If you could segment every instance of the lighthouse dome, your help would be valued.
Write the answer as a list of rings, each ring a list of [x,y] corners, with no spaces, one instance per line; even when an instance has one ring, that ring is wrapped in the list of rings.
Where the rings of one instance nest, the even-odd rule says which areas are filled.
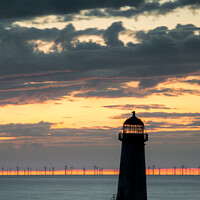
[[[124,134],[128,133],[139,134],[143,134],[144,132],[144,124],[140,119],[135,116],[135,111],[131,112],[133,113],[133,116],[125,121],[123,125],[123,133],[126,133]]]
[[[140,119],[135,116],[135,111],[131,112],[133,113],[133,116],[132,117],[127,119],[124,123],[124,124],[129,125],[127,124],[132,125],[140,125],[144,126],[144,124]]]

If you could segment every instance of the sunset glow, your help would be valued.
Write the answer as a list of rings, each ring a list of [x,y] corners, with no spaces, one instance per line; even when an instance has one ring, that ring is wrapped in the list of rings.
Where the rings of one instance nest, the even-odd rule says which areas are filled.
[[[0,140],[9,140],[16,139],[16,137],[0,137]]]
[[[199,168],[186,168],[188,169],[176,168],[175,170],[172,168],[169,168],[165,169],[147,169],[146,171],[146,175],[200,175],[200,171]],[[94,169],[86,169],[85,171],[82,169],[73,169],[73,171],[69,170],[66,171],[66,176],[77,175],[117,175],[119,174],[119,170],[115,169],[107,169],[99,170],[98,172],[93,170]],[[45,171],[43,170],[29,170],[29,172],[26,168],[26,170],[19,170],[18,172],[15,170],[4,170],[2,174],[2,170],[0,173],[1,175],[40,175],[45,175]],[[46,171],[46,175],[65,175],[65,170],[55,170],[57,169],[53,170],[55,171],[49,170]]]

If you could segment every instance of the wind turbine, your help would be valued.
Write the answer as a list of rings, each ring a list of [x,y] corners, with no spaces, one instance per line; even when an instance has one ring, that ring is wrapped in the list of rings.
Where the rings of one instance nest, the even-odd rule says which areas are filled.
[[[47,167],[45,166],[44,168],[45,172],[45,176],[46,174]]]
[[[153,175],[155,175],[154,171],[155,169],[155,165],[153,165]]]
[[[183,172],[184,166],[182,164],[181,168],[182,166],[182,176],[184,173]]]
[[[19,167],[18,166],[16,167],[17,171],[17,177],[19,174]]]
[[[65,175],[67,175],[67,166],[65,166]]]

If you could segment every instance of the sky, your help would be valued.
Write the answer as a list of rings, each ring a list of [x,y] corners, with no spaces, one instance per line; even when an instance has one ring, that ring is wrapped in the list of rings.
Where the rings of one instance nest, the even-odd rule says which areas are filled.
[[[119,166],[121,146],[118,136],[124,121],[132,115],[131,111],[136,110],[136,114],[144,123],[150,140],[145,144],[146,154],[146,165],[164,168],[173,167],[199,167],[200,163],[200,136],[200,27],[200,0],[98,0],[43,0],[39,1],[29,0],[0,0],[0,135],[0,167],[13,168],[17,166],[37,168],[45,166],[61,169],[66,165],[76,168],[91,168],[95,165],[104,168],[117,169]]]

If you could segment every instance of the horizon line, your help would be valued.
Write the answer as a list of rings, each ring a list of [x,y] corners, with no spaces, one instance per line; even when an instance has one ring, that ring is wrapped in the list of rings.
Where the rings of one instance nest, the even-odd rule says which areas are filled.
[[[33,175],[37,176],[42,175],[62,175],[66,176],[81,175],[119,175],[119,169],[102,169],[104,168],[93,170],[95,169],[84,169],[86,168],[80,169],[57,169],[53,168],[48,170],[41,169],[43,170],[33,169],[35,170],[29,169],[19,169],[19,168],[15,170],[9,169],[4,170],[4,168],[3,167],[0,173],[1,176],[26,176]],[[200,168],[156,168],[146,169],[146,175],[194,175],[200,175]]]

